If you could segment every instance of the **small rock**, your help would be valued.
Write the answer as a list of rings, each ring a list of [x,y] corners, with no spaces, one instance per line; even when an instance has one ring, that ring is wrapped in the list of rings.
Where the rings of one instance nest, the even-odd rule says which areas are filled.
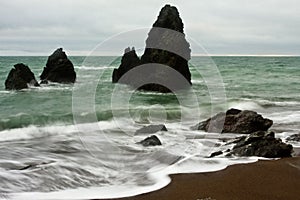
[[[211,158],[212,158],[219,155],[222,155],[224,153],[222,151],[218,151],[213,153],[208,157]]]
[[[161,143],[161,142],[157,136],[153,135],[149,137],[148,137],[145,139],[137,143],[140,144],[141,144],[146,147],[151,146],[163,145]]]
[[[46,80],[43,80],[39,83],[42,84],[47,84],[50,83]]]

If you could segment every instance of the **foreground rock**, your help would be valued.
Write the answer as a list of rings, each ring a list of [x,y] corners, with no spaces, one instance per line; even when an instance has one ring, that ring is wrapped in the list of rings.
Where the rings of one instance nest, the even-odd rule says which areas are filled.
[[[148,137],[145,139],[137,143],[140,144],[146,147],[151,146],[153,146],[162,145],[160,140],[159,140],[157,136],[153,135],[149,137]]]
[[[7,78],[5,82],[5,89],[8,90],[19,90],[23,89],[28,88],[28,85],[39,86],[38,82],[36,80],[34,75],[28,66],[24,65],[23,63],[19,63],[19,64],[14,65],[14,67],[9,73]]]
[[[228,155],[247,156],[254,156],[270,158],[274,158],[291,157],[291,156],[293,149],[292,145],[289,145],[284,143],[279,139],[275,138],[275,136],[274,132],[272,132],[259,131],[253,133],[248,136],[245,136],[240,138],[236,141],[236,144]]]
[[[165,93],[187,88],[191,85],[191,74],[188,65],[188,61],[190,58],[191,51],[189,47],[189,43],[186,41],[183,29],[183,24],[176,7],[168,5],[166,5],[161,10],[157,19],[149,33],[147,38],[145,51],[140,60],[134,50],[125,50],[120,67],[114,70],[113,77],[113,82],[116,82],[128,84],[138,89],[161,92]],[[120,78],[125,75],[125,78]]]
[[[201,130],[209,132],[235,133],[244,134],[249,134],[258,131],[266,131],[272,126],[273,122],[272,120],[263,117],[257,113],[253,111],[246,110],[242,111],[237,109],[231,109],[224,113],[219,113],[211,118],[202,122],[191,128],[197,130]]]
[[[168,131],[166,127],[164,126],[166,125],[161,124],[159,125],[152,125],[146,126],[136,131],[136,134],[140,134],[155,133],[161,131]]]
[[[48,81],[62,83],[74,83],[76,79],[76,74],[74,70],[74,67],[72,63],[67,57],[65,53],[62,48],[58,48],[53,54],[49,56],[47,61],[46,66],[40,76],[40,78],[42,81],[42,83],[47,83]]]

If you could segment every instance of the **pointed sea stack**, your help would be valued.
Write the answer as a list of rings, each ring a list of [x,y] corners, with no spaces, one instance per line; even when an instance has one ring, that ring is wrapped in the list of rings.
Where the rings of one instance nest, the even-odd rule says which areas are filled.
[[[28,66],[24,65],[23,63],[19,63],[19,64],[14,65],[14,67],[9,73],[7,78],[5,82],[5,89],[8,90],[19,90],[23,89],[28,88],[28,85],[39,86],[38,82],[37,82],[33,73]]]
[[[146,42],[146,48],[140,60],[138,58],[134,50],[127,52],[123,55],[122,62],[119,68],[114,70],[113,78],[113,82],[123,83],[131,85],[138,89],[161,92],[165,93],[187,88],[191,86],[191,74],[188,65],[188,59],[189,61],[191,52],[189,43],[186,41],[183,29],[183,23],[179,15],[177,8],[166,4],[161,10],[157,19],[149,33]],[[130,72],[131,69],[137,69]],[[121,77],[126,74],[125,78]],[[139,69],[135,68],[139,65]]]
[[[74,67],[71,61],[70,61],[65,53],[62,48],[58,48],[53,54],[49,56],[47,61],[46,66],[40,76],[40,79],[44,82],[49,82],[47,81],[62,83],[74,83],[76,79],[76,74],[74,70]]]
[[[122,56],[121,64],[118,69],[114,69],[112,78],[113,83],[118,83],[116,82],[122,83],[126,84],[130,82],[130,80],[120,79],[125,73],[132,69],[133,68],[141,64],[141,62],[139,58],[136,53],[134,48],[130,49],[130,47],[129,47],[125,49],[123,57]],[[120,82],[118,81],[120,80]]]

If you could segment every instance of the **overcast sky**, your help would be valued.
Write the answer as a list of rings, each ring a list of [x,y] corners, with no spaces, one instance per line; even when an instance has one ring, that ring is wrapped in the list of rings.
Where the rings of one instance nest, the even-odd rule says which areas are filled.
[[[167,3],[177,6],[185,26],[185,33],[203,46],[209,54],[232,55],[236,54],[273,55],[300,55],[300,0],[253,0],[249,1],[243,0],[173,0],[168,1],[158,0],[108,0],[0,0],[0,55],[48,55],[58,47],[63,47],[71,55],[83,55],[88,53],[98,44],[116,34],[140,28],[151,27],[163,5]]]

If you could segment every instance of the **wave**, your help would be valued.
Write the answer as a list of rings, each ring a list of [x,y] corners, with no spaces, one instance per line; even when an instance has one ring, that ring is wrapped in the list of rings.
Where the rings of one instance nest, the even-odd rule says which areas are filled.
[[[0,185],[9,183],[9,199],[54,199],[101,199],[127,197],[157,190],[164,187],[170,183],[169,174],[208,172],[221,170],[230,165],[255,162],[259,159],[255,157],[245,158],[234,158],[218,157],[209,159],[205,157],[217,150],[227,150],[229,146],[220,146],[222,137],[229,137],[220,134],[200,133],[194,135],[186,125],[181,126],[177,123],[165,123],[169,132],[159,132],[155,134],[162,140],[163,146],[150,148],[143,147],[135,143],[146,137],[143,135],[131,135],[138,129],[147,124],[137,124],[125,118],[120,118],[87,124],[67,125],[51,125],[40,127],[36,126],[0,131],[0,141],[3,146],[11,143],[13,147],[8,153],[7,157],[0,159],[0,177],[7,177]],[[18,151],[18,163],[12,163],[12,158],[9,153],[10,151],[14,156]],[[25,189],[20,187],[25,180],[29,185]],[[43,180],[44,187],[40,187],[40,180]],[[7,168],[2,170],[3,162]],[[10,166],[15,167],[12,171]],[[12,182],[9,177],[14,178]]]
[[[95,67],[97,66],[75,66],[74,68],[77,70],[98,70],[109,69],[113,69],[116,67],[114,66],[101,66]]]
[[[266,108],[275,107],[289,107],[300,106],[300,102],[298,101],[274,101],[259,99],[255,100],[246,98],[242,98],[240,99],[229,99],[228,107],[231,108],[235,108],[245,110],[245,109],[252,110],[262,110]]]
[[[259,104],[253,101],[244,101],[240,102],[229,102],[229,108],[233,108],[243,110],[258,110],[262,109],[262,106]]]
[[[211,172],[218,171],[224,169],[228,166],[236,164],[241,164],[257,162],[258,158],[230,159],[200,159],[195,157],[191,157],[193,158],[186,159],[179,163],[174,165],[169,166],[165,166],[159,170],[153,172],[147,173],[147,176],[141,176],[145,179],[151,179],[152,184],[141,185],[135,184],[130,185],[130,184],[123,183],[122,186],[118,185],[111,186],[95,187],[72,189],[70,189],[54,192],[43,193],[41,192],[13,193],[10,198],[13,200],[26,199],[31,199],[33,196],[35,200],[56,199],[101,199],[129,197],[154,191],[158,190],[168,185],[171,181],[169,174],[190,173]],[[138,174],[134,174],[130,176],[139,176]]]
[[[276,123],[279,124],[297,124],[297,122],[300,126],[300,111],[285,111],[277,113],[271,113],[266,115]]]

